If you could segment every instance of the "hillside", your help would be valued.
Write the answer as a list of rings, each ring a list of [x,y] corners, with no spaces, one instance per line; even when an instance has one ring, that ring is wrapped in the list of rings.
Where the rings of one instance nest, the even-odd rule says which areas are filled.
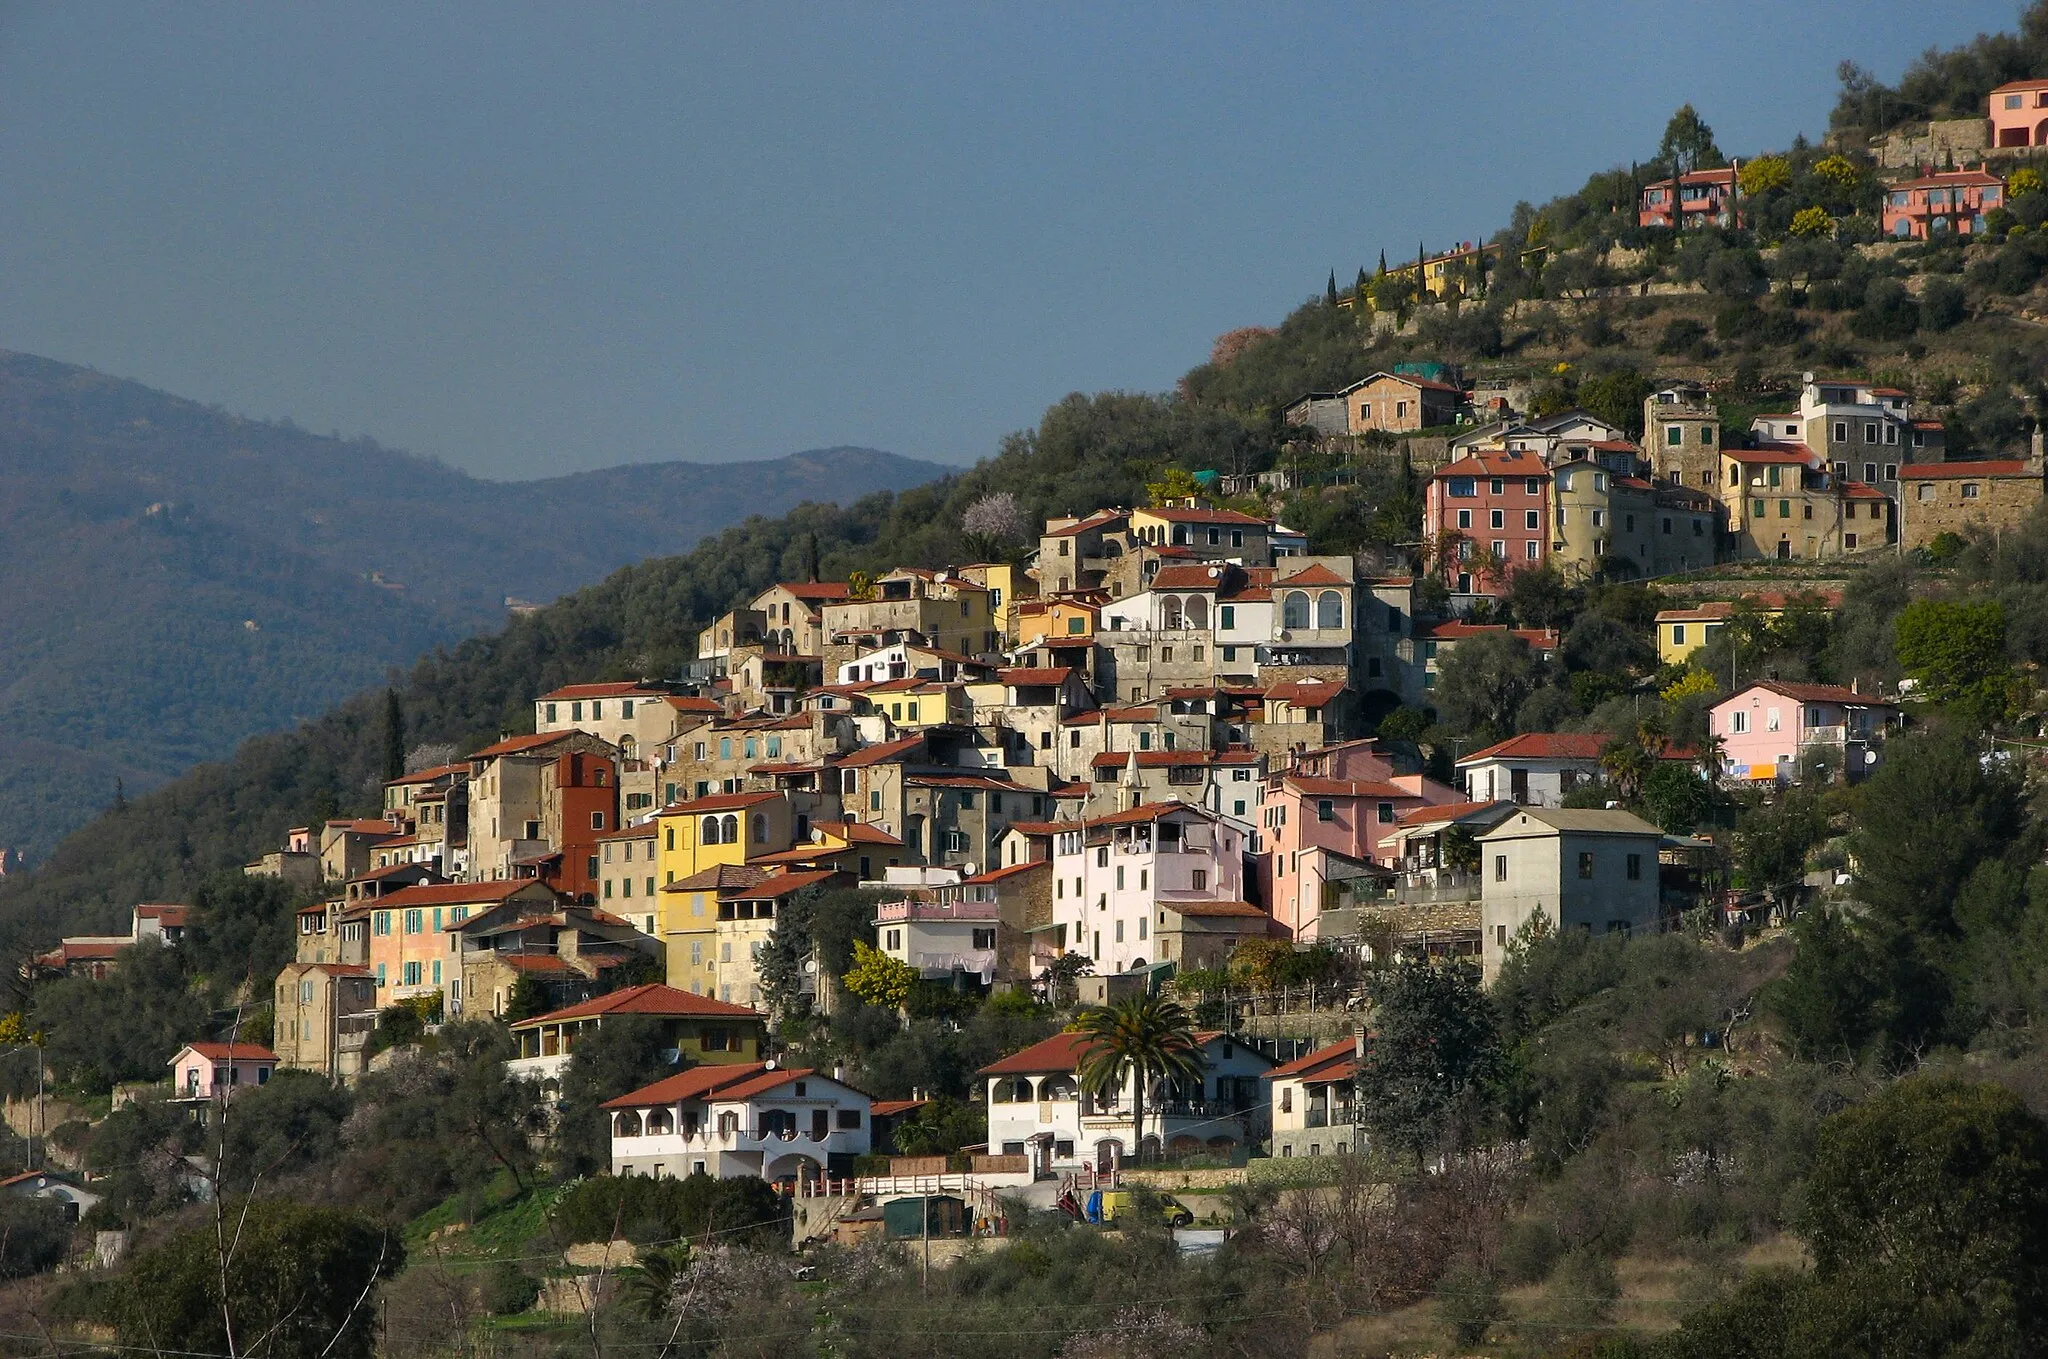
[[[240,417],[85,370],[21,354],[0,355],[0,563],[10,587],[0,599],[0,842],[37,858],[114,796],[118,781],[132,794],[154,786],[254,734],[304,721],[432,647],[503,622],[507,597],[546,602],[635,560],[679,551],[745,516],[932,480],[949,469],[863,448],[829,448],[753,463],[633,465],[515,484],[487,481],[410,454]]]

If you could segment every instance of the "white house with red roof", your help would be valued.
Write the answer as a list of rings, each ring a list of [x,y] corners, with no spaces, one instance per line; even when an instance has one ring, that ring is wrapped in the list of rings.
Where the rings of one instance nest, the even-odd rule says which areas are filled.
[[[1604,733],[1544,732],[1521,734],[1469,754],[1456,762],[1459,779],[1471,800],[1489,802],[1505,799],[1520,805],[1556,807],[1578,786],[1601,782],[1600,754],[1611,738]]]
[[[544,1083],[559,1081],[576,1045],[610,1021],[631,1015],[655,1022],[682,1060],[704,1065],[741,1065],[761,1060],[768,1018],[758,1011],[656,983],[628,987],[508,1025],[520,1054],[506,1062],[507,1074]]]
[[[702,1174],[721,1179],[751,1177],[787,1183],[851,1174],[853,1158],[868,1154],[872,1145],[872,1097],[846,1082],[810,1068],[782,1068],[772,1061],[704,1066],[684,1071],[607,1102],[613,1174],[666,1178]]]
[[[1898,704],[1880,696],[1860,693],[1856,687],[1763,680],[1752,683],[1714,705],[1709,715],[1710,732],[1721,741],[1722,777],[1733,780],[1784,782],[1802,776],[1802,762],[1825,764],[1828,778],[1862,779],[1877,766],[1883,740],[1898,716]]]
[[[1104,1171],[1166,1152],[1225,1151],[1260,1140],[1268,1127],[1261,1083],[1275,1063],[1226,1033],[1206,1032],[1196,1035],[1205,1068],[1199,1082],[1152,1082],[1144,1100],[1142,1135],[1135,1147],[1137,1079],[1127,1070],[1121,1088],[1109,1095],[1088,1095],[1081,1089],[1081,1072],[1092,1050],[1088,1035],[1065,1031],[983,1067],[976,1074],[986,1082],[989,1152],[1029,1157],[1034,1175],[1091,1168]]]
[[[1354,1136],[1352,1096],[1357,1069],[1356,1040],[1346,1039],[1319,1048],[1271,1070],[1265,1078],[1271,1125],[1270,1154],[1276,1158],[1349,1153]]]
[[[1148,804],[1066,825],[1052,840],[1053,887],[1050,919],[1034,940],[1034,967],[1068,953],[1086,954],[1101,975],[1133,971],[1167,960],[1157,935],[1162,906],[1184,901],[1245,901],[1245,856],[1250,847],[1249,828],[1204,808],[1171,801]]]
[[[280,1060],[268,1046],[246,1042],[200,1041],[186,1044],[170,1060],[174,1100],[199,1101],[230,1098],[238,1089],[266,1085]]]

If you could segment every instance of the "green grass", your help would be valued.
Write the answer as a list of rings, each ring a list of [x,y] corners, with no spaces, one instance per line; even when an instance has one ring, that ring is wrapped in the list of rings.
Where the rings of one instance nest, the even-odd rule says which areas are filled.
[[[425,1255],[434,1250],[452,1263],[459,1260],[479,1263],[523,1254],[530,1240],[546,1231],[546,1215],[561,1191],[552,1185],[521,1191],[508,1173],[500,1173],[479,1190],[453,1196],[409,1222],[403,1231],[409,1252]],[[444,1236],[430,1248],[428,1243],[434,1231],[463,1222],[473,1208],[478,1214],[465,1230]]]

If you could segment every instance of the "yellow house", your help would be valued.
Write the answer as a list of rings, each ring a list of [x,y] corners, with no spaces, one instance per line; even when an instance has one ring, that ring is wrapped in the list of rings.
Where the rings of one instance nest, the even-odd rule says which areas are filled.
[[[655,1020],[669,1043],[691,1064],[741,1064],[762,1060],[767,1017],[757,1011],[658,983],[623,988],[565,1008],[510,1024],[520,1055],[507,1063],[508,1074],[541,1081],[558,1080],[576,1043],[598,1031],[609,1017],[640,1015]]]
[[[1036,593],[1036,584],[1017,564],[1005,562],[971,564],[961,568],[960,574],[969,581],[982,585],[987,590],[991,622],[1004,639],[1014,641],[1016,636],[1019,604]]]
[[[667,984],[689,990],[691,946],[700,920],[715,922],[715,908],[706,916],[691,911],[693,892],[679,890],[679,885],[711,869],[740,866],[752,857],[787,849],[793,841],[790,802],[782,792],[772,791],[713,796],[672,804],[656,815],[656,856],[660,882],[658,918],[659,936],[667,947]]]
[[[1709,601],[1687,608],[1660,611],[1656,616],[1657,646],[1661,664],[1679,665],[1717,638],[1730,621],[1745,610],[1760,621],[1772,621],[1781,617],[1794,601],[1820,610],[1840,608],[1841,591],[1817,591],[1789,598],[1781,592],[1761,592],[1738,601]]]
[[[1051,598],[1028,605],[1018,612],[1016,638],[1019,649],[1028,647],[1042,640],[1068,644],[1087,644],[1098,628],[1099,609],[1093,605],[1070,598]]]
[[[970,701],[966,685],[960,682],[946,682],[910,677],[872,686],[864,694],[875,711],[886,714],[897,729],[910,730],[938,725],[967,725],[971,720]]]
[[[1714,601],[1690,608],[1660,611],[1656,616],[1657,645],[1660,662],[1666,665],[1682,664],[1719,634],[1735,611],[1735,605],[1726,601]]]

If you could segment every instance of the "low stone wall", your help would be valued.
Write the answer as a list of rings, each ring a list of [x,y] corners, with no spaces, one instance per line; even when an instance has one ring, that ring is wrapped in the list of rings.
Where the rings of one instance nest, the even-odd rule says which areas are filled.
[[[1121,1172],[1122,1182],[1132,1185],[1141,1185],[1166,1192],[1222,1189],[1247,1182],[1248,1167],[1219,1167],[1184,1169],[1165,1168],[1143,1169],[1127,1169]]]

